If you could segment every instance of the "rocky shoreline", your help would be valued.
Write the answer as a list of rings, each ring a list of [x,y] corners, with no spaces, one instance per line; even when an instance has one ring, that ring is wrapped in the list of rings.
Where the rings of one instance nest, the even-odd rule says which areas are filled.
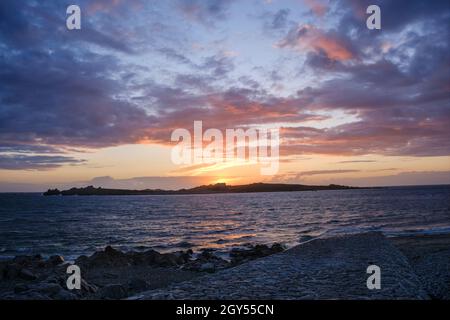
[[[391,299],[427,299],[450,300],[450,235],[438,235],[386,238],[380,233],[367,233],[312,240],[286,250],[281,244],[265,245],[252,245],[242,248],[234,248],[229,253],[230,260],[222,259],[214,250],[206,249],[195,253],[191,250],[179,251],[171,253],[160,253],[154,250],[122,252],[109,246],[89,256],[80,256],[73,262],[81,268],[81,290],[68,290],[66,284],[68,276],[66,269],[70,265],[63,257],[55,255],[45,259],[41,255],[29,256],[18,256],[13,259],[0,262],[0,300],[75,300],[98,299]],[[382,290],[368,290],[366,286],[366,267],[371,264],[379,265],[382,271]]]
[[[189,280],[202,275],[237,266],[248,261],[284,251],[283,245],[276,243],[270,246],[264,245],[249,245],[244,248],[234,248],[229,253],[230,260],[225,260],[210,249],[206,249],[194,254],[193,250],[180,251],[169,253],[160,253],[154,250],[123,252],[108,246],[102,251],[98,251],[90,256],[80,256],[73,262],[82,270],[81,290],[68,290],[66,283],[68,275],[66,271],[70,263],[65,262],[64,257],[55,255],[45,259],[40,255],[28,256],[17,256],[12,259],[0,262],[0,299],[37,300],[115,299],[122,299],[146,290],[164,287],[173,283]]]
[[[395,239],[386,237],[380,233],[372,233],[354,234],[315,239],[309,242],[295,246],[281,253],[258,259],[219,272],[172,285],[163,289],[150,290],[131,298],[158,300],[172,299],[225,300],[229,299],[238,300],[258,299],[269,300],[361,300],[372,299],[393,300],[400,299],[413,300],[433,299],[444,300],[449,299],[450,287],[450,272],[449,268],[450,254],[450,236],[415,237]],[[371,290],[367,285],[368,275],[367,268],[373,265],[378,266],[380,271],[380,288]]]

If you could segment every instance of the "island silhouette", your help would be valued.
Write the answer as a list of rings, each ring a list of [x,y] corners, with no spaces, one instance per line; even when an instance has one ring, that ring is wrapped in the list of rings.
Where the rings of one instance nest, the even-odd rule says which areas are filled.
[[[172,190],[154,189],[135,190],[121,189],[113,189],[90,186],[79,188],[72,188],[67,190],[49,189],[42,194],[46,196],[61,195],[65,196],[68,195],[167,195],[190,194],[206,194],[229,193],[243,193],[266,192],[282,192],[305,191],[333,190],[354,189],[362,189],[358,187],[347,186],[332,184],[324,186],[316,185],[287,184],[256,183],[241,185],[227,185],[224,183],[215,183],[217,184],[204,185],[187,189]]]

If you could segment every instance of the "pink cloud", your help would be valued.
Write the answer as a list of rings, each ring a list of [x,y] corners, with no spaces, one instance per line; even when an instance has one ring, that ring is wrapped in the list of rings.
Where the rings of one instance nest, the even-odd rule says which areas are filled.
[[[305,24],[291,30],[288,34],[282,41],[278,43],[278,47],[282,48],[286,47],[305,52],[312,51],[317,53],[324,52],[329,59],[346,61],[355,58],[354,50],[351,48],[350,44],[333,32],[326,32],[311,25]]]

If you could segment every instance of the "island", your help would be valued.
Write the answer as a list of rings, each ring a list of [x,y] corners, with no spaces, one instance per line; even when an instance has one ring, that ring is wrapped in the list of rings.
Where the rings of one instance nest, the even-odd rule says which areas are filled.
[[[228,193],[244,193],[267,192],[282,192],[305,191],[334,190],[356,189],[360,189],[359,187],[355,187],[332,184],[324,186],[293,184],[282,184],[260,183],[255,183],[243,185],[227,185],[224,183],[218,183],[216,184],[204,185],[188,189],[171,190],[153,189],[136,190],[118,189],[111,189],[99,187],[89,186],[81,188],[72,188],[67,190],[49,189],[42,194],[48,196],[61,195],[65,196],[70,195],[134,195],[168,195],[191,194],[205,194]]]

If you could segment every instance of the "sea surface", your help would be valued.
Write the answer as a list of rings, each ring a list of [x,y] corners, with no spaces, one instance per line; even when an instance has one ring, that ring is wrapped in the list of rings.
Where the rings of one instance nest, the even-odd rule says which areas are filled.
[[[69,259],[84,254],[90,254],[109,245],[125,250],[145,250],[151,248],[164,252],[190,248],[195,251],[204,248],[215,248],[220,254],[230,248],[249,244],[279,242],[289,246],[317,237],[324,237],[339,234],[379,230],[390,236],[411,234],[450,233],[450,186],[425,186],[421,187],[395,187],[375,189],[265,193],[192,195],[126,196],[57,196],[47,197],[34,193],[0,193],[0,259],[22,254],[42,254],[46,256],[59,253]]]

